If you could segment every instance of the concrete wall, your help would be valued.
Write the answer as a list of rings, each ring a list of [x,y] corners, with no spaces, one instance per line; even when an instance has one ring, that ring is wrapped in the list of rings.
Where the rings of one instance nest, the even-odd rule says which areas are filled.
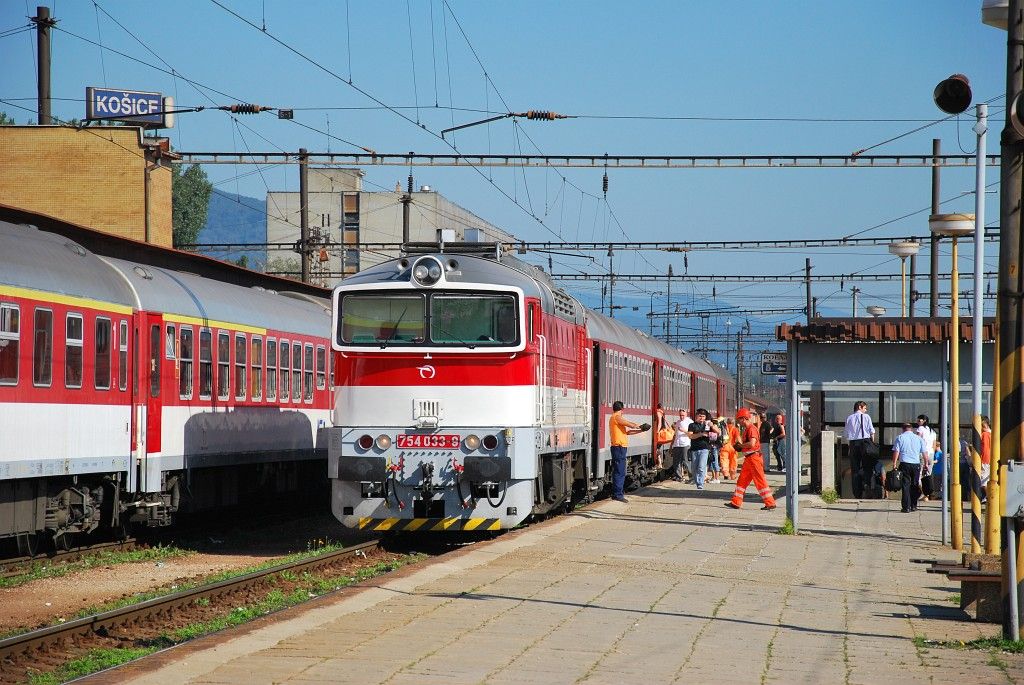
[[[0,132],[0,203],[44,214],[101,231],[141,241],[145,239],[145,184],[146,148],[140,142],[140,129],[128,127],[94,127],[80,130],[66,126],[3,126]],[[163,166],[151,171],[150,196],[150,243],[170,247],[172,242],[171,176],[170,166]]]

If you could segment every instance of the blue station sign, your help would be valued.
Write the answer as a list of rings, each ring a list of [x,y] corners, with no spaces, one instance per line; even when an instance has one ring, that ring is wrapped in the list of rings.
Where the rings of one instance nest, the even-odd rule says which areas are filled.
[[[86,88],[86,119],[120,121],[163,128],[167,126],[164,121],[170,117],[165,115],[165,100],[160,92],[149,92],[91,87]]]

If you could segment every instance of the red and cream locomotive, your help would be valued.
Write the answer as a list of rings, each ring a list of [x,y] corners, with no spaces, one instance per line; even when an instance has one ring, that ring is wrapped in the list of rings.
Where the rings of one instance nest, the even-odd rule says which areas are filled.
[[[328,429],[328,470],[333,483],[332,509],[346,526],[378,530],[496,530],[514,527],[529,517],[565,509],[605,488],[611,476],[607,423],[613,401],[622,400],[628,419],[650,423],[659,401],[670,414],[700,405],[716,413],[733,413],[735,386],[726,371],[590,310],[552,284],[542,270],[508,256],[492,245],[489,253],[450,245],[387,261],[348,278],[333,293],[333,340],[336,380],[333,428]],[[627,474],[637,484],[655,478],[653,432],[632,439]]]

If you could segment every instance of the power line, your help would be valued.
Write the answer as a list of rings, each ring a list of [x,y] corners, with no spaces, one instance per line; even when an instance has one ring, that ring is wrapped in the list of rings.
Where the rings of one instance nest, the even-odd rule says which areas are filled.
[[[671,281],[720,282],[780,283],[797,282],[805,282],[808,277],[804,275],[736,275],[690,274],[669,276],[656,274],[615,274],[615,279],[623,281],[654,282]],[[809,276],[810,282],[820,282],[897,281],[901,279],[901,274],[873,274],[849,273],[847,274],[813,274]],[[604,274],[549,274],[553,280],[572,281],[603,280],[610,277]],[[934,276],[939,280],[950,280],[951,276],[947,273],[941,273]],[[969,280],[973,278],[973,274],[960,273],[960,280]],[[986,279],[996,277],[998,272],[990,271],[983,274]]]

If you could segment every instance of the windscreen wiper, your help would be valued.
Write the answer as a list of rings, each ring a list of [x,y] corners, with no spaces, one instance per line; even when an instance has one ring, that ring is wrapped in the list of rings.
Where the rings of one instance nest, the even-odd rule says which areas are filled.
[[[399,327],[403,320],[408,310],[407,306],[403,311],[388,337],[384,340],[380,347],[381,350],[385,349],[388,345],[394,338],[397,334]]]

